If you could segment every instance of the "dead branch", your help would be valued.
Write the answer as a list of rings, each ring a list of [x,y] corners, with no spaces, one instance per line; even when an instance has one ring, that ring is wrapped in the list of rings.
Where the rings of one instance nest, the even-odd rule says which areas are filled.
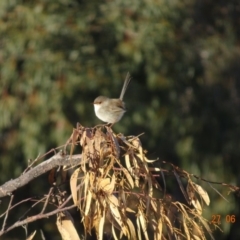
[[[17,178],[9,181],[0,186],[0,198],[7,196],[12,194],[12,192],[22,187],[30,182],[34,179],[41,175],[58,166],[68,165],[79,165],[81,161],[81,154],[73,155],[71,156],[67,155],[63,155],[62,153],[58,153],[49,159],[34,167]]]
[[[69,198],[60,206],[56,209],[50,212],[44,214],[42,213],[37,214],[33,216],[28,217],[23,220],[15,222],[14,224],[9,227],[5,229],[0,230],[0,236],[1,236],[6,233],[15,228],[18,227],[25,225],[40,219],[47,218],[51,216],[64,211],[69,210],[76,207],[75,205],[71,205],[71,206],[64,207],[69,200],[73,198],[70,195]]]

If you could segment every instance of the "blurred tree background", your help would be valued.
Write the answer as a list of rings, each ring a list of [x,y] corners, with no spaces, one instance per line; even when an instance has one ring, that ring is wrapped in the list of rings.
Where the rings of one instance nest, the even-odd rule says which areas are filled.
[[[240,158],[240,145],[238,137],[240,132],[240,2],[236,0],[223,1],[197,0],[135,0],[131,1],[125,0],[112,1],[104,0],[58,0],[54,1],[38,0],[0,0],[0,7],[0,129],[0,180],[1,184],[10,179],[19,176],[26,167],[28,159],[33,159],[49,150],[66,142],[77,122],[90,127],[101,122],[94,115],[92,102],[99,95],[118,97],[127,72],[131,72],[132,80],[125,96],[125,100],[128,110],[122,120],[112,128],[117,132],[122,132],[126,135],[145,133],[141,138],[149,157],[172,162],[192,173],[212,181],[239,184]],[[227,196],[227,189],[215,186],[229,201],[228,203],[208,185],[199,182],[210,193],[211,203],[204,213],[205,217],[210,220],[213,214],[221,214],[223,220],[221,226],[224,232],[216,231],[216,239],[239,239],[240,234],[236,224],[226,223],[225,216],[229,214],[235,214],[239,220],[239,198],[234,199],[233,195]],[[41,226],[45,233],[52,237],[56,229],[49,227],[47,219]],[[17,232],[24,237],[24,230],[18,228],[5,239],[13,239]],[[26,196],[39,194],[38,188],[32,186]],[[56,232],[53,239],[61,239]]]

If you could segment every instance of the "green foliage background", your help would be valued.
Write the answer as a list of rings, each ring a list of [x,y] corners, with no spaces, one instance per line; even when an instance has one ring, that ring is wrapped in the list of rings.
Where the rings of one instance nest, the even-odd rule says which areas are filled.
[[[114,126],[114,131],[137,135],[144,132],[142,139],[144,146],[149,152],[149,157],[162,159],[178,164],[188,171],[213,181],[238,184],[240,149],[239,145],[240,121],[240,2],[236,0],[223,1],[181,0],[132,0],[106,1],[100,0],[61,0],[51,1],[41,0],[33,1],[1,0],[0,5],[0,135],[0,179],[1,183],[17,176],[26,168],[28,159],[33,159],[52,148],[64,144],[78,121],[85,126],[91,127],[101,122],[94,115],[92,103],[95,97],[101,94],[113,97],[119,96],[125,75],[129,71],[133,78],[125,97],[126,104],[129,110],[122,120]],[[212,203],[205,213],[210,220],[212,214],[234,214],[239,217],[238,207],[233,198],[228,197],[230,204],[225,201],[207,185],[203,185],[210,195]],[[234,236],[237,240],[240,233],[235,231],[236,224],[227,224],[223,221],[222,226],[224,233],[217,232],[218,239]],[[228,190],[221,187],[219,191],[226,196]]]

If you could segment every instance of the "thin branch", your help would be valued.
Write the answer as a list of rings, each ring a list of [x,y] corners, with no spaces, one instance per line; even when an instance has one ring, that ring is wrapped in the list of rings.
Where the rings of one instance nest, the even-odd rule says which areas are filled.
[[[223,199],[229,203],[229,202],[221,193],[208,182],[209,186],[220,195]]]
[[[38,158],[36,158],[27,166],[28,167],[24,170],[23,175],[24,173],[29,171],[29,169],[31,169],[34,164],[42,158],[39,154],[37,157]]]
[[[58,153],[49,159],[36,166],[27,172],[26,172],[17,178],[9,181],[4,184],[0,187],[0,198],[13,194],[11,193],[27,184],[34,179],[41,175],[58,166],[68,165],[75,166],[81,164],[81,161],[82,155],[80,154],[70,156],[68,155],[62,155],[62,153]]]
[[[41,199],[36,201],[22,216],[18,219],[23,219],[34,207],[40,203],[44,202],[42,201],[47,197],[45,197]]]
[[[46,200],[44,204],[43,208],[41,212],[41,214],[43,214],[46,208],[49,201],[49,199],[54,188],[52,187],[51,187],[48,194],[46,198]]]
[[[8,207],[6,213],[6,215],[5,215],[2,227],[2,230],[0,231],[3,231],[6,225],[7,217],[8,219],[9,210],[11,207],[14,196],[13,194],[10,199]]]
[[[34,198],[28,198],[26,199],[25,199],[17,203],[10,208],[10,210],[14,209],[14,208],[23,203],[29,201],[33,199]],[[6,214],[7,210],[2,214],[0,215],[0,219],[1,218]]]
[[[77,206],[73,205],[72,205],[61,209],[59,209],[59,208],[55,210],[45,214],[39,214],[29,217],[28,217],[25,219],[21,221],[18,221],[8,228],[3,231],[0,231],[0,236],[1,236],[6,233],[15,228],[29,223],[32,222],[33,222],[40,219],[47,218],[50,216],[54,215],[60,212],[71,209]]]
[[[190,176],[207,183],[210,184],[220,185],[229,187],[231,190],[232,191],[240,195],[240,187],[233,185],[221,182],[211,181],[207,179],[200,177],[194,174],[187,173],[187,172],[171,163],[166,161],[162,161],[162,163],[166,164],[170,164],[179,174],[183,174],[179,176],[187,179],[186,175],[187,176]],[[164,171],[170,173],[169,169]],[[153,171],[154,171],[154,168],[150,169]],[[162,172],[162,169],[161,170]]]
[[[4,234],[17,227],[25,225],[40,219],[47,218],[50,216],[54,215],[60,212],[71,209],[77,206],[73,205],[70,206],[64,207],[72,198],[72,195],[70,195],[58,208],[48,213],[44,214],[42,212],[33,216],[28,217],[23,220],[15,222],[15,223],[6,229],[2,229],[0,232],[0,236]],[[31,207],[31,208],[35,205],[39,203],[39,200],[38,202]],[[26,216],[26,213],[25,214]]]

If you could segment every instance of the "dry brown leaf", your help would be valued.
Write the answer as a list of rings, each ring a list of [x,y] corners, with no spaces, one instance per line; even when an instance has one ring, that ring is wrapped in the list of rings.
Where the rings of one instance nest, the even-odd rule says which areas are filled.
[[[199,223],[197,223],[194,221],[192,222],[193,226],[193,233],[194,233],[193,235],[194,239],[200,239],[198,238],[202,239],[205,239],[204,235],[202,231],[202,229],[199,225]]]
[[[85,211],[85,215],[88,215],[90,208],[92,200],[92,194],[90,190],[88,190],[86,201]]]
[[[141,232],[141,228],[140,219],[138,216],[136,220],[137,226],[137,230],[138,240],[142,240]]]
[[[128,218],[127,220],[127,224],[129,229],[130,235],[130,239],[137,239],[135,228],[131,220]]]
[[[94,163],[93,158],[95,152],[93,142],[94,144],[94,139],[89,139],[91,138],[86,137],[87,148],[85,145],[84,149],[84,153],[86,156],[85,160],[86,159],[90,159],[89,163],[89,167],[92,168],[94,168],[95,161]]]
[[[206,238],[200,238],[196,235],[193,234],[192,236],[194,240],[201,240]]]
[[[162,231],[163,225],[161,217],[161,215],[158,221],[158,236],[157,234],[158,238],[156,239],[162,239]]]
[[[126,193],[123,188],[124,182],[123,184],[124,180],[122,179],[120,183],[121,188],[120,186],[119,190],[119,194],[118,192],[119,196],[119,200],[120,198],[123,205],[124,210],[126,210],[127,203],[126,200]]]
[[[110,185],[111,179],[109,178],[101,178],[100,180],[99,178],[98,185],[98,189],[101,190],[106,191],[104,190],[108,188],[108,185]]]
[[[94,138],[95,146],[95,151],[99,153],[99,166],[101,167],[105,164],[104,160],[111,155],[111,148],[108,143],[107,140],[107,138],[105,134],[99,130],[98,130],[95,135],[95,140]]]
[[[116,163],[117,158],[116,158],[112,155],[110,156],[109,156],[108,160],[109,160],[107,164],[107,167],[105,168],[105,172],[103,176],[103,177],[107,177],[110,171],[112,171],[115,163]]]
[[[112,233],[115,240],[119,240],[119,239],[116,234],[115,229],[113,223],[112,225]]]
[[[114,150],[114,154],[118,159],[120,155],[120,147],[116,137],[111,128],[107,128],[108,133],[108,137],[109,136],[112,143],[112,146]]]
[[[103,238],[104,223],[105,221],[105,211],[103,211],[103,214],[101,218],[100,217],[99,225],[98,236],[98,240],[102,240]]]
[[[118,209],[119,205],[119,200],[115,197],[117,196],[111,195],[109,195],[108,198],[108,203],[109,203],[111,208],[111,212],[118,218],[116,219],[121,219],[121,216]],[[119,222],[119,226],[121,227],[123,225],[122,222]]]
[[[213,240],[215,239],[212,234],[212,232],[208,224],[205,219],[204,219],[201,217],[199,217],[199,221],[200,220],[207,231],[211,238]]]
[[[152,199],[150,202],[150,203],[152,207],[152,211],[155,213],[157,213],[157,206],[156,201]]]
[[[76,230],[73,224],[72,218],[69,212],[65,211],[58,214],[56,224],[63,240],[80,240],[80,239]]]
[[[90,216],[83,216],[82,221],[84,225],[84,228],[87,233],[91,234],[91,231],[93,227],[93,218],[92,216],[88,217]]]
[[[135,153],[135,157],[139,158],[137,159],[140,160],[143,164],[145,162],[145,158],[144,155],[143,155],[140,153]]]
[[[182,212],[186,218],[187,216],[188,218],[188,214],[186,210],[186,209],[182,203],[178,202],[173,202],[172,204],[176,206],[178,210]]]
[[[128,183],[129,183],[131,188],[133,189],[134,187],[134,182],[132,178],[127,169],[123,168],[122,169],[122,170],[128,181]]]
[[[183,215],[183,226],[185,234],[185,235],[187,238],[187,240],[190,240],[191,239],[190,235],[189,230],[186,223],[186,219]]]
[[[85,196],[87,196],[87,192],[90,190],[91,190],[90,180],[90,176],[89,172],[86,172],[83,180],[84,186],[84,195],[80,197],[83,199],[85,199]]]
[[[145,217],[143,214],[142,210],[140,208],[138,212],[138,217],[140,221],[141,228],[144,234],[146,240],[150,239],[148,237],[147,226],[146,222]]]
[[[112,194],[115,188],[116,180],[115,174],[113,174],[110,185],[108,187],[107,192],[108,194]]]
[[[119,202],[117,198],[113,195],[109,195],[108,198],[108,202],[110,207],[111,213],[114,219],[118,224],[122,231],[124,235],[128,235],[128,230],[124,223],[123,222],[121,215],[119,211]]]
[[[134,157],[133,160],[134,170],[132,175],[133,175],[135,182],[135,186],[138,187],[139,187],[140,172],[140,167],[139,167],[136,159]]]
[[[172,224],[168,217],[165,215],[163,215],[163,217],[164,223],[165,221],[168,226],[172,234],[174,232],[173,229]]]
[[[94,142],[95,150],[99,152],[100,152],[103,146],[106,141],[106,136],[103,132],[98,129],[97,129],[96,133],[95,131]]]
[[[70,181],[70,187],[71,191],[74,204],[78,207],[79,207],[78,192],[77,186],[79,177],[80,168],[77,168],[73,173],[71,176]]]
[[[88,162],[87,159],[87,154],[85,154],[89,151],[87,151],[87,147],[85,147],[87,146],[83,147],[82,154],[82,164],[80,166],[83,172],[86,173],[87,172],[86,167],[86,163]]]
[[[34,237],[36,233],[36,230],[30,234],[26,239],[27,240],[33,240]]]
[[[86,140],[88,148],[88,157],[91,158],[96,154],[94,146],[94,138],[90,139],[91,138],[86,138]]]
[[[157,161],[158,159],[151,160],[145,157],[145,161],[148,163],[153,163]]]
[[[140,138],[135,138],[137,137],[133,138],[131,142],[132,142],[133,146],[137,149],[138,149],[139,153],[142,155],[143,155],[143,151],[141,143],[139,139]]]
[[[74,128],[71,138],[72,144],[71,145],[70,156],[72,156],[74,149],[74,148],[77,143],[76,144],[78,137],[79,139],[79,132],[75,129]]]
[[[123,142],[125,145],[129,147],[129,149],[136,150],[138,149],[132,144],[132,141],[136,138],[133,136],[129,136],[126,138],[127,137],[122,137],[120,138]]]
[[[210,199],[207,192],[199,185],[195,183],[193,183],[194,186],[196,190],[200,196],[204,201],[206,204],[207,205],[211,204],[210,203]]]
[[[86,142],[86,130],[84,129],[83,128],[82,133],[80,139],[80,144],[83,148],[85,146]]]
[[[136,211],[132,210],[132,209],[128,207],[127,206],[126,211],[132,213],[136,213]]]
[[[103,190],[106,193],[110,195],[110,193],[111,195],[113,191],[115,186],[115,176],[113,173],[112,179],[108,178],[102,179],[99,181],[99,188]]]
[[[194,207],[199,215],[203,214],[202,213],[202,209],[201,205],[198,200],[199,199],[194,198],[196,199],[192,199],[191,202],[191,203]]]
[[[129,154],[126,154],[125,157],[125,161],[126,167],[131,174],[132,174],[132,167],[130,163],[130,158]]]
[[[148,185],[148,193],[146,205],[146,215],[148,215],[150,204],[150,203],[152,199],[153,193],[153,189],[151,176],[148,175],[147,177]]]
[[[94,210],[94,219],[93,223],[97,230],[98,228],[98,227],[101,215],[100,213],[100,209],[98,208],[100,208],[99,203],[99,201],[96,201],[95,207]]]
[[[195,198],[195,190],[193,186],[191,181],[188,181],[188,183],[186,189],[188,196],[190,201]]]

